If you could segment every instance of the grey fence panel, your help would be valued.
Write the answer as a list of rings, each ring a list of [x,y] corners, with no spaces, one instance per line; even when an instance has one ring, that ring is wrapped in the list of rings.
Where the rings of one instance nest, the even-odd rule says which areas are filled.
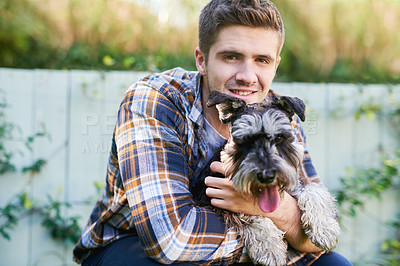
[[[0,88],[6,97],[7,103],[7,121],[18,121],[19,128],[16,132],[15,140],[5,142],[6,148],[14,150],[13,162],[18,166],[30,164],[33,159],[31,154],[27,153],[22,141],[22,134],[28,135],[32,134],[33,126],[32,113],[33,109],[32,100],[34,93],[34,72],[26,70],[1,70],[0,75]],[[20,224],[12,233],[11,241],[0,239],[1,260],[0,264],[8,265],[11,261],[17,265],[26,265],[30,263],[32,250],[32,231],[31,229],[32,219],[23,219]],[[0,177],[0,198],[1,206],[5,205],[8,200],[19,192],[21,187],[27,187],[31,190],[28,180],[19,173],[11,173]]]
[[[283,94],[289,94],[300,97],[307,102],[308,112],[311,118],[317,117],[314,132],[308,132],[308,141],[314,164],[324,183],[330,190],[337,189],[339,185],[339,178],[344,176],[348,167],[377,167],[380,162],[380,151],[392,154],[398,146],[398,142],[392,128],[384,121],[378,119],[370,120],[363,115],[359,120],[355,120],[354,113],[361,104],[367,102],[382,104],[388,93],[387,85],[373,85],[363,86],[351,84],[297,84],[276,84],[277,91]],[[360,265],[364,265],[379,262],[377,255],[383,240],[394,235],[386,224],[400,209],[396,203],[400,196],[394,191],[389,191],[384,194],[381,200],[372,199],[367,202],[364,209],[355,218],[343,217],[341,221],[342,227],[342,233],[337,250],[350,259]],[[393,87],[394,92],[393,97],[398,103],[400,99],[399,95],[400,87]],[[307,130],[307,121],[303,126]]]

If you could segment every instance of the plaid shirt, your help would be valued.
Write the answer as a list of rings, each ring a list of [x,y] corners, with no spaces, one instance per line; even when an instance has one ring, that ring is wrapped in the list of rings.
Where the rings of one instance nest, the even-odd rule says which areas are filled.
[[[196,72],[189,72],[178,68],[159,74],[150,75],[129,88],[124,97],[119,109],[107,171],[105,190],[95,206],[88,222],[74,250],[74,260],[79,263],[90,255],[93,251],[127,235],[138,235],[146,254],[160,263],[170,263],[187,261],[197,264],[228,264],[247,259],[246,251],[240,238],[232,228],[222,222],[212,210],[194,205],[189,185],[207,156],[207,137],[203,126],[204,120],[201,99],[200,75]],[[310,254],[301,253],[289,248],[288,255],[288,265],[308,265],[323,253]],[[320,182],[311,163],[308,151],[300,174]],[[305,138],[298,122],[294,122],[293,127],[298,140],[305,143]]]

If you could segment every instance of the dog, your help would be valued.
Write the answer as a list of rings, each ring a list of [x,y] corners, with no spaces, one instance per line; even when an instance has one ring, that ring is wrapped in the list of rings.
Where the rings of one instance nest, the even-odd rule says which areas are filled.
[[[304,158],[304,147],[296,141],[291,123],[296,114],[304,123],[305,119],[305,103],[300,99],[295,97],[281,96],[274,97],[268,101],[248,105],[242,100],[217,91],[212,91],[207,102],[208,107],[216,106],[221,121],[228,124],[230,129],[230,137],[220,153],[218,152],[210,163],[219,157],[225,168],[225,176],[211,173],[208,165],[201,173],[192,190],[193,197],[198,204],[212,208],[229,224],[233,225],[236,231],[241,237],[250,257],[254,263],[265,265],[286,265],[287,244],[284,239],[285,232],[278,229],[271,220],[262,216],[252,216],[211,207],[209,198],[205,193],[206,187],[204,181],[206,176],[214,176],[227,177],[231,179],[236,189],[245,193],[250,193],[258,202],[260,209],[267,213],[272,212],[277,208],[283,191],[287,191],[290,195],[296,198],[301,212],[301,222],[306,234],[316,246],[324,250],[332,250],[337,244],[340,228],[337,221],[338,213],[334,199],[328,191],[321,185],[300,177],[299,170]]]

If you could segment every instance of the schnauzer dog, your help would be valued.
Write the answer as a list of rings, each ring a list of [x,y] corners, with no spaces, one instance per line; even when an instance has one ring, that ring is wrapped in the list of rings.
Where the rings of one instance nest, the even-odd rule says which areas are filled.
[[[225,176],[231,179],[236,189],[245,193],[251,193],[258,202],[260,209],[267,213],[272,212],[277,208],[282,194],[284,190],[297,199],[298,205],[302,213],[301,222],[306,234],[316,246],[324,250],[331,250],[336,246],[340,230],[337,220],[337,211],[333,197],[322,185],[309,181],[299,175],[299,169],[303,161],[304,153],[304,147],[296,141],[291,124],[292,119],[295,114],[303,121],[305,120],[305,106],[302,100],[295,97],[278,96],[268,101],[248,105],[242,100],[213,90],[207,102],[208,107],[216,106],[221,121],[230,125],[230,138],[220,153],[220,159],[225,165]],[[284,239],[285,232],[278,229],[270,219],[260,216],[253,216],[235,213],[216,208],[212,208],[228,223],[233,225],[238,234],[242,237],[244,245],[254,263],[266,265],[286,265],[287,244]],[[197,180],[192,190],[195,201],[204,206],[210,206],[210,199],[205,193],[206,187],[204,183],[204,177],[217,174],[211,174],[208,165]]]

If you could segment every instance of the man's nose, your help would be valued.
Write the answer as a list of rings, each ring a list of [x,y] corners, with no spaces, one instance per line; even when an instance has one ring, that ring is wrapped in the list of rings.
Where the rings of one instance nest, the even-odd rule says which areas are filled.
[[[250,86],[257,83],[257,76],[254,70],[254,67],[252,63],[247,61],[245,61],[241,63],[237,73],[236,75],[236,79],[239,84],[246,86]]]

